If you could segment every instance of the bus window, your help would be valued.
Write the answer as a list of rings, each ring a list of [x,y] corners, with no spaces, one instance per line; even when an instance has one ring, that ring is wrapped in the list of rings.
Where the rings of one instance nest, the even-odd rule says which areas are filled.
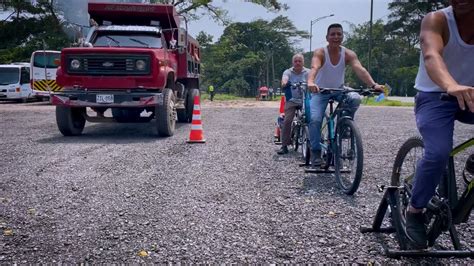
[[[34,58],[33,62],[33,66],[36,67],[45,68],[43,67],[50,68],[56,68],[59,66],[54,63],[56,59],[60,60],[60,54],[58,53],[48,53],[36,52]]]
[[[21,77],[20,84],[22,84],[29,83],[30,81],[30,76],[29,69],[27,68],[22,68],[21,71]]]

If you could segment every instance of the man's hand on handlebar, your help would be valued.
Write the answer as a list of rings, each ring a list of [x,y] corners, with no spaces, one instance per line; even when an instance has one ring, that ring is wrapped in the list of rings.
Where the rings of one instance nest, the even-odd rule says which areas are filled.
[[[313,82],[309,82],[307,85],[309,90],[313,93],[319,93],[320,89],[319,89],[318,85],[317,85]]]
[[[467,86],[461,85],[455,84],[457,85],[449,86],[447,89],[447,93],[456,97],[459,105],[462,110],[466,110],[466,105],[467,103],[467,108],[472,112],[474,112],[474,87]]]
[[[383,93],[385,88],[385,86],[383,85],[381,85],[377,83],[375,83],[372,87],[371,85],[371,89],[372,89],[379,92]]]

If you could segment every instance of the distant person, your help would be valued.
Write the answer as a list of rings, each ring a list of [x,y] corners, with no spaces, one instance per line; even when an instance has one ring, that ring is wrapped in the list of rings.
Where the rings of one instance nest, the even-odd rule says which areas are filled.
[[[422,19],[420,37],[421,51],[419,68],[414,87],[418,90],[415,100],[415,113],[417,127],[423,139],[424,149],[421,160],[417,164],[410,203],[406,215],[406,233],[414,248],[427,248],[427,235],[424,218],[423,210],[434,195],[448,161],[450,152],[453,147],[453,135],[455,120],[474,125],[474,26],[474,1],[467,1],[451,0],[449,7],[428,14]],[[440,95],[445,92],[456,97],[458,101],[444,101],[440,99]]]
[[[269,96],[271,100],[273,100],[274,92],[274,90],[271,86],[269,89]]]
[[[336,92],[328,94],[319,94],[319,87],[328,88],[338,88],[344,85],[345,69],[346,65],[350,65],[355,74],[369,87],[379,91],[383,91],[383,86],[376,83],[368,72],[362,65],[355,52],[345,47],[341,46],[343,39],[343,30],[342,25],[336,23],[328,26],[326,38],[328,45],[324,47],[316,49],[313,54],[312,61],[311,70],[308,76],[308,88],[312,93],[310,106],[311,112],[311,120],[309,125],[311,149],[311,163],[313,167],[319,166],[322,164],[320,143],[322,122],[329,100],[334,99],[340,102],[346,97],[349,114],[353,117],[359,106],[361,101],[361,96],[357,93],[353,92],[345,94],[341,92]]]
[[[209,91],[210,96],[210,100],[213,101],[215,93],[214,86],[212,85],[210,85],[208,89]]]
[[[297,109],[302,108],[303,100],[303,91],[299,91],[297,88],[293,89],[287,85],[292,84],[300,82],[306,82],[309,73],[309,69],[304,67],[304,58],[302,54],[295,54],[292,59],[292,67],[284,71],[282,76],[281,85],[285,90],[285,94],[286,100],[284,110],[285,115],[281,132],[282,142],[281,148],[277,153],[281,155],[289,152],[288,147],[291,143],[291,124],[295,115]]]

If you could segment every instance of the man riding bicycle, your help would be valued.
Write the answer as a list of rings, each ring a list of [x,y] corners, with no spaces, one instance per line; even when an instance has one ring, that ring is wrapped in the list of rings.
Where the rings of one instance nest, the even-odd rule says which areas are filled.
[[[359,61],[355,52],[342,46],[343,36],[343,29],[341,24],[332,24],[328,27],[326,39],[329,44],[325,47],[316,49],[313,54],[312,61],[311,70],[308,77],[308,88],[313,92],[310,103],[311,115],[311,120],[309,125],[311,149],[311,161],[312,167],[321,166],[321,149],[320,145],[321,133],[321,126],[326,108],[330,99],[334,99],[338,101],[342,101],[343,97],[347,97],[347,105],[350,117],[353,117],[359,106],[361,101],[360,94],[353,92],[345,94],[338,92],[327,94],[319,94],[319,87],[328,88],[338,88],[344,85],[345,66],[349,64],[358,77],[371,88],[379,91],[383,91],[383,87],[375,82],[367,71]]]
[[[424,145],[424,153],[416,168],[415,176],[410,205],[406,214],[406,232],[414,248],[427,248],[427,235],[424,221],[423,210],[434,195],[448,161],[449,154],[453,146],[454,121],[458,120],[465,123],[474,124],[474,30],[474,1],[468,0],[450,0],[451,6],[428,14],[422,20],[420,36],[421,50],[419,69],[414,86],[418,91],[415,100],[415,112],[417,128],[422,136]],[[444,101],[440,99],[440,95],[445,92],[456,97],[458,101]]]
[[[302,54],[295,54],[292,59],[293,66],[289,69],[285,70],[282,76],[281,85],[285,90],[285,96],[286,100],[284,110],[285,115],[281,135],[282,133],[282,148],[276,153],[281,154],[279,155],[288,153],[288,148],[287,146],[291,144],[291,124],[295,115],[297,109],[302,107],[303,101],[303,92],[296,88],[292,88],[287,85],[306,81],[310,70],[304,67],[304,58]]]

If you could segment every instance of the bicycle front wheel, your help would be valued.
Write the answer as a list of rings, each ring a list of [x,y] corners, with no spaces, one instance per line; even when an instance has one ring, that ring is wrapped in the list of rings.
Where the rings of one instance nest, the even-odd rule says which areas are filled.
[[[397,207],[395,210],[391,210],[392,219],[391,219],[393,227],[395,227],[397,232],[404,232],[405,224],[406,226],[405,215],[406,211],[409,206],[410,202],[417,164],[422,157],[424,149],[424,145],[422,139],[419,137],[411,137],[401,147],[397,153],[393,167],[391,179],[391,185],[400,187],[396,196]],[[407,249],[407,246],[404,233],[398,235],[400,249]]]
[[[363,162],[363,150],[361,134],[354,121],[350,119],[343,119],[338,122],[336,133],[336,146],[335,173],[338,184],[345,194],[351,195],[355,193],[358,188],[362,178]]]
[[[331,130],[332,130],[329,123],[329,117],[326,113],[323,119],[321,129],[321,141],[320,139],[321,153],[322,159],[324,163],[323,167],[326,171],[330,167],[333,162],[333,153],[331,139]]]

